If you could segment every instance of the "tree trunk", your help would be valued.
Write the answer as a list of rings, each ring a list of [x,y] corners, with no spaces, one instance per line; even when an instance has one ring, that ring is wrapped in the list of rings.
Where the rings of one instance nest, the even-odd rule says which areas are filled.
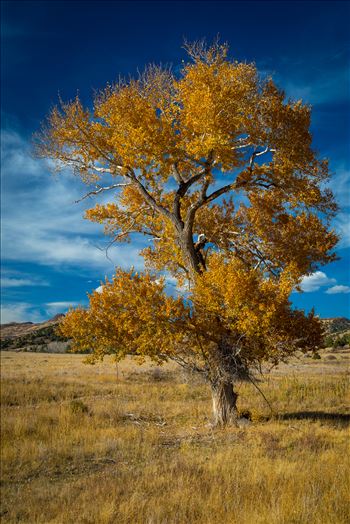
[[[187,229],[179,239],[180,243],[181,249],[187,261],[188,268],[193,275],[200,273],[200,269],[198,257],[195,250],[193,242],[192,233],[188,235]]]
[[[212,386],[213,412],[215,425],[224,426],[230,424],[237,425],[238,412],[236,404],[238,396],[233,389],[232,383],[226,382],[220,382]]]

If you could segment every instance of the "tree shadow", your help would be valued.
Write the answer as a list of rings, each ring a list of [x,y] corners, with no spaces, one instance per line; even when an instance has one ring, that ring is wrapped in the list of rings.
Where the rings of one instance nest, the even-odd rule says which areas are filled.
[[[350,414],[342,413],[330,413],[319,411],[303,411],[299,412],[296,412],[280,414],[276,417],[280,420],[306,420],[317,421],[325,423],[334,424],[339,424],[345,426],[350,426]]]

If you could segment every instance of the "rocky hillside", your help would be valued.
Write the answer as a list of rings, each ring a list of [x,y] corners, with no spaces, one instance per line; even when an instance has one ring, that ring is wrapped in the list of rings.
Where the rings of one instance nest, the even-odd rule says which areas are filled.
[[[333,317],[335,318],[330,318],[322,319],[322,323],[324,324],[325,332],[325,333],[329,335],[334,334],[339,334],[345,332],[350,331],[350,320],[344,317]]]
[[[342,347],[350,345],[350,320],[344,317],[336,317],[334,318],[322,319],[324,326],[324,347],[332,348]]]
[[[60,314],[47,321],[42,323],[30,323],[32,322],[18,323],[15,322],[1,325],[1,350],[7,350],[41,352],[64,353],[69,347],[69,341],[57,333],[57,328],[59,321],[64,315]]]

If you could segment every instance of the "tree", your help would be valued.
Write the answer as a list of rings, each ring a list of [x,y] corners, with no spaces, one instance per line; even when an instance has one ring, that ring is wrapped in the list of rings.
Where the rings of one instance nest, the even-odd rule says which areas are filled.
[[[61,325],[62,334],[72,338],[77,349],[92,349],[91,360],[102,359],[106,353],[114,353],[117,361],[129,353],[150,357],[159,363],[169,359],[206,377],[212,388],[215,421],[219,424],[234,422],[237,416],[235,384],[266,361],[277,363],[298,349],[309,350],[320,345],[321,327],[317,317],[292,308],[289,296],[305,274],[334,259],[332,250],[338,238],[329,226],[336,209],[332,194],[324,185],[329,176],[327,161],[319,159],[311,146],[310,109],[300,101],[287,100],[271,79],[260,77],[254,64],[241,63],[228,59],[226,45],[197,43],[186,46],[189,58],[178,75],[162,67],[150,66],[138,78],[109,85],[95,96],[93,110],[84,107],[78,97],[53,109],[37,140],[38,155],[55,160],[58,167],[71,167],[91,189],[87,196],[114,191],[114,200],[105,205],[97,205],[86,212],[86,219],[103,224],[115,242],[129,241],[136,234],[148,236],[151,244],[140,252],[146,263],[146,272],[117,270],[113,279],[105,282],[101,293],[90,294],[90,307],[70,311]],[[165,291],[166,275],[175,279],[180,293],[171,297]]]

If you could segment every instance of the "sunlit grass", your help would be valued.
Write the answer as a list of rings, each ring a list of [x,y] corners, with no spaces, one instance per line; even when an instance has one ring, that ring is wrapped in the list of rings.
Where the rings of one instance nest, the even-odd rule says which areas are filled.
[[[345,365],[316,373],[314,364],[310,361],[309,372],[297,373],[288,369],[270,376],[258,384],[272,405],[273,413],[251,383],[239,385],[240,409],[252,411],[253,422],[246,427],[220,430],[211,428],[211,402],[208,387],[170,365],[160,369],[147,365],[141,369],[130,359],[116,367],[109,360],[100,366],[85,366],[80,355],[53,355],[2,353],[2,522],[55,523],[239,523],[309,523],[349,523],[349,389]]]

